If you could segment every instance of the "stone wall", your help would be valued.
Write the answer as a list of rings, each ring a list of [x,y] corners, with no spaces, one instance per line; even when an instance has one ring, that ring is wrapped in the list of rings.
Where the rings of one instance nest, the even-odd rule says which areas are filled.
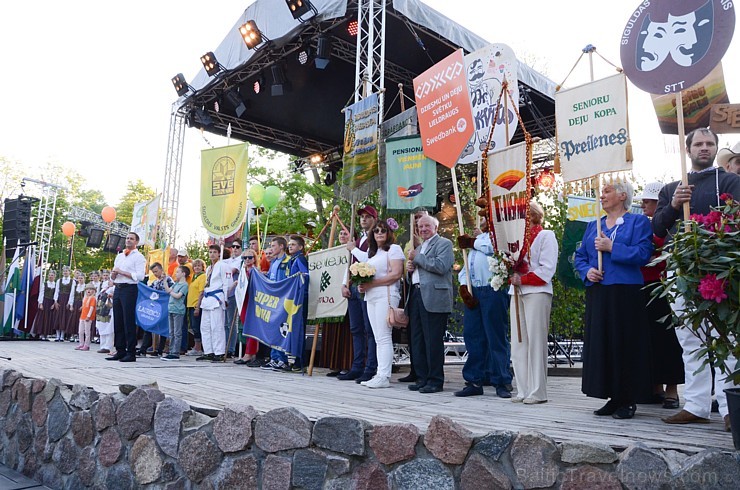
[[[313,422],[293,408],[280,408],[260,415],[250,406],[231,406],[219,411],[193,408],[181,400],[166,396],[154,386],[125,387],[115,395],[98,393],[83,386],[67,387],[56,380],[26,379],[16,371],[2,369],[0,388],[0,462],[52,488],[79,488],[246,489],[429,489],[560,488],[564,489],[623,488],[735,488],[740,480],[740,454],[709,450],[690,456],[674,451],[653,450],[638,444],[618,453],[610,446],[569,441],[559,444],[543,434],[495,431],[478,438],[448,417],[434,416],[424,436],[411,424],[374,425],[349,417],[325,417]]]

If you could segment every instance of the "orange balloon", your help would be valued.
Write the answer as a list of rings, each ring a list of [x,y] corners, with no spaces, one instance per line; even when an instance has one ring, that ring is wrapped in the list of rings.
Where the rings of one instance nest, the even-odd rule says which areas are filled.
[[[76,230],[76,227],[74,223],[67,221],[62,226],[62,231],[65,236],[69,237],[73,236]]]
[[[116,216],[116,209],[110,206],[107,206],[103,208],[101,212],[101,216],[106,223],[110,223],[115,220]]]

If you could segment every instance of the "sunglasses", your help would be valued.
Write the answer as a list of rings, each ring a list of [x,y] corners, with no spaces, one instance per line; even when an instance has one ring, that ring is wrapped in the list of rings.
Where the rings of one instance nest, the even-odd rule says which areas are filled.
[[[387,229],[383,228],[375,228],[373,231],[373,233],[378,234],[385,234],[389,231]]]
[[[243,257],[246,259],[255,260],[256,257],[251,255],[248,255]]]
[[[239,245],[232,245],[231,248],[241,248],[241,246]]]

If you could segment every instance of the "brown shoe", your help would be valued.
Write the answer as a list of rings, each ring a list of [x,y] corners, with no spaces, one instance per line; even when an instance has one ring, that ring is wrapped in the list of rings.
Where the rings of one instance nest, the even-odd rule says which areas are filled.
[[[724,416],[724,428],[726,432],[731,432],[731,425],[730,418],[729,414],[728,414]]]
[[[685,410],[682,410],[677,413],[671,416],[660,419],[664,422],[668,424],[679,424],[702,423],[710,423],[710,419],[706,418],[699,417]]]

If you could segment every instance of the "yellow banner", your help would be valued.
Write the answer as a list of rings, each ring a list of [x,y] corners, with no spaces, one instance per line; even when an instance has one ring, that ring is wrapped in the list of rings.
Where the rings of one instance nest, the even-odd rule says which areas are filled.
[[[246,143],[201,151],[201,193],[200,212],[202,224],[210,235],[219,238],[231,235],[238,230],[245,216],[247,209],[247,172],[248,164]]]

